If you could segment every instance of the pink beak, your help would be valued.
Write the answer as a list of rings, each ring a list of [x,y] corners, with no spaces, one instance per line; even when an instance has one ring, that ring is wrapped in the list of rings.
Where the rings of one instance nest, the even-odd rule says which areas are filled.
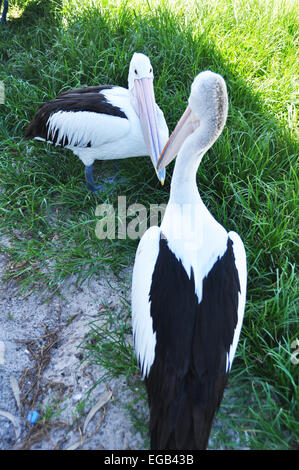
[[[155,100],[153,84],[153,78],[143,78],[134,80],[134,91],[133,95],[135,99],[135,109],[140,119],[140,123],[146,146],[150,156],[158,177],[162,184],[164,184],[165,176],[165,169],[160,170],[156,170],[159,157],[161,153],[162,149],[161,139],[159,133],[158,121],[156,108],[157,106]]]
[[[181,117],[172,133],[163,150],[158,161],[157,168],[158,172],[163,169],[175,158],[179,151],[186,138],[197,129],[199,125],[199,121],[188,105],[185,111]]]

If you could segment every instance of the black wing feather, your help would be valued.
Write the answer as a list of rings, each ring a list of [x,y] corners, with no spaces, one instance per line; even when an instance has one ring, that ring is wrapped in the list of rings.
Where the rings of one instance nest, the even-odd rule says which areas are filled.
[[[234,331],[237,324],[238,294],[240,287],[238,273],[235,264],[232,241],[228,238],[227,249],[223,256],[219,258],[203,281],[203,295],[200,304],[196,295],[193,270],[189,278],[182,264],[170,250],[166,240],[161,237],[159,253],[153,274],[150,294],[153,329],[156,333],[155,360],[145,381],[148,393],[150,412],[151,449],[178,449],[185,450],[206,449],[214,416],[220,404],[228,376],[226,368],[227,354],[233,341]]]
[[[50,116],[60,111],[74,112],[85,111],[127,118],[126,114],[119,108],[109,103],[106,98],[101,92],[105,90],[113,88],[113,86],[105,85],[107,86],[92,86],[69,90],[60,94],[50,102],[42,103],[39,107],[33,119],[26,129],[24,139],[27,140],[38,137],[62,146],[68,146],[68,140],[66,136],[61,139],[57,143],[58,131],[48,134],[48,120]],[[87,143],[86,147],[90,147],[90,143]]]

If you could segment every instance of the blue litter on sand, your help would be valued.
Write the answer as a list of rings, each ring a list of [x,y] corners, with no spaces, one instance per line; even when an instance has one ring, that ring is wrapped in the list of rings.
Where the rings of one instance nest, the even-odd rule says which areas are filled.
[[[30,411],[27,416],[27,420],[32,424],[34,424],[37,420],[39,417],[39,413],[36,411]]]

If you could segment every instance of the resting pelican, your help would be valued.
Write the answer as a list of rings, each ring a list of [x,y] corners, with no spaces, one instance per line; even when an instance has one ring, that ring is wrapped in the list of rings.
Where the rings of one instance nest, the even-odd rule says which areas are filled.
[[[155,101],[153,83],[153,69],[149,59],[146,55],[139,53],[134,53],[130,63],[128,81],[128,89],[118,86],[109,85],[84,87],[63,92],[51,101],[41,105],[32,121],[28,126],[25,135],[25,139],[35,139],[45,141],[71,149],[81,160],[84,164],[87,187],[94,191],[101,188],[101,185],[95,185],[93,178],[93,164],[95,160],[107,160],[150,155],[155,169],[161,152],[169,136],[168,129],[163,113]],[[158,177],[163,185],[165,177],[165,169],[158,171]]]
[[[140,241],[135,258],[132,285],[132,316],[134,344],[147,389],[150,414],[151,449],[174,449],[187,450],[206,449],[214,416],[220,404],[238,342],[244,314],[247,276],[245,250],[238,233],[226,231],[209,212],[199,194],[196,181],[196,173],[203,156],[220,135],[226,122],[228,105],[226,85],[222,77],[208,70],[199,74],[192,84],[189,104],[166,145],[158,162],[158,170],[164,168],[178,152],[171,183],[170,198],[160,227],[154,226],[148,229]]]

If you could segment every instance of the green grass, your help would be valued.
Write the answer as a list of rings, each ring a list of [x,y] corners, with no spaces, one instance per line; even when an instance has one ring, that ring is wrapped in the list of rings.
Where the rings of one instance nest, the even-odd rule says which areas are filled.
[[[298,338],[298,283],[296,278],[298,210],[298,132],[295,108],[298,83],[298,14],[295,1],[253,0],[180,2],[152,1],[147,2],[82,0],[62,1],[15,0],[10,2],[8,24],[0,27],[0,79],[5,85],[6,102],[0,108],[0,229],[2,236],[0,250],[9,256],[8,277],[17,279],[25,289],[45,283],[56,290],[70,274],[77,274],[80,280],[94,276],[104,268],[118,272],[132,264],[138,240],[99,240],[95,237],[96,207],[100,201],[117,205],[117,195],[126,195],[128,205],[134,202],[149,204],[167,202],[173,164],[167,170],[166,185],[162,188],[154,173],[149,159],[127,159],[115,167],[115,162],[96,164],[97,178],[117,173],[119,178],[112,191],[108,187],[100,199],[85,189],[83,165],[71,152],[36,142],[23,142],[22,137],[40,102],[50,99],[66,88],[103,83],[115,83],[126,86],[129,61],[134,51],[141,51],[149,55],[155,71],[155,95],[172,130],[185,107],[193,78],[200,71],[208,68],[223,75],[227,83],[229,95],[229,115],[224,132],[203,160],[198,173],[199,189],[208,208],[228,230],[237,230],[245,243],[248,261],[248,298],[244,324],[227,394],[235,398],[223,401],[218,415],[221,425],[213,430],[213,446],[234,448],[247,447],[254,449],[292,449],[298,446],[298,364],[292,362],[292,342]],[[113,333],[104,346],[108,363],[113,343],[120,356],[119,374],[131,361],[131,349],[118,342]]]

